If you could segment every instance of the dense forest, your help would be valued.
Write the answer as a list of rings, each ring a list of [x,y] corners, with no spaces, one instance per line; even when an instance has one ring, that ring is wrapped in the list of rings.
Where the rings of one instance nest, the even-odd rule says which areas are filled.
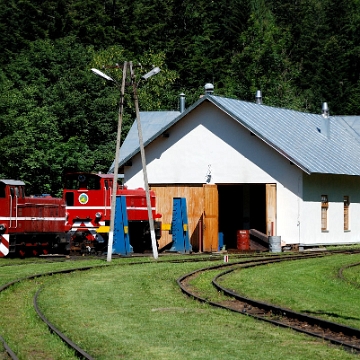
[[[62,174],[69,170],[107,171],[114,158],[119,97],[119,89],[114,84],[94,75],[89,69],[96,67],[121,83],[123,61],[134,62],[137,79],[154,65],[163,69],[158,75],[138,85],[140,110],[177,110],[178,94],[185,92],[188,105],[194,102],[203,91],[204,83],[211,82],[215,87],[215,94],[254,102],[256,89],[262,90],[264,103],[269,105],[319,113],[322,102],[327,101],[332,115],[360,115],[360,2],[356,0],[235,0],[204,1],[174,0],[2,0],[0,11],[0,87],[0,146],[1,160],[0,177],[20,179],[27,183],[31,192],[60,194]],[[134,119],[132,92],[127,89],[126,93],[122,139]]]

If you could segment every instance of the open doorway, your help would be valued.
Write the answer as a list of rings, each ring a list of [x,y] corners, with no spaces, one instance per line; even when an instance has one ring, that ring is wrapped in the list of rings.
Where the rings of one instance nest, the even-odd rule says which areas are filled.
[[[255,229],[263,233],[266,233],[266,184],[235,184],[233,185],[218,185],[219,205],[219,232],[224,234],[224,243],[227,249],[236,249],[237,245],[237,230],[244,230]]]

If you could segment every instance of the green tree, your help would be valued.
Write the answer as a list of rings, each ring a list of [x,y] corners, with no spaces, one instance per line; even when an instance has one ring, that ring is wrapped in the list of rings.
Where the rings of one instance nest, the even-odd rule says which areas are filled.
[[[251,101],[254,101],[255,94],[257,90],[262,90],[265,103],[269,105],[289,107],[296,109],[301,109],[303,105],[301,97],[295,82],[300,73],[296,65],[292,63],[289,49],[292,42],[291,33],[278,26],[275,18],[272,12],[264,0],[253,0],[247,30],[240,34],[239,42],[241,45],[237,54],[233,56],[231,69],[228,70],[227,85],[226,95],[230,96],[234,96]]]
[[[41,40],[32,42],[28,49],[22,52],[4,69],[1,85],[2,90],[1,95],[2,105],[0,109],[0,147],[5,165],[3,171],[6,177],[20,178],[33,184],[32,192],[47,192],[51,188],[55,193],[60,189],[62,172],[68,169],[106,171],[112,159],[114,136],[116,125],[110,105],[94,101],[99,98],[104,102],[111,93],[110,89],[101,87],[91,74],[89,64],[95,52],[91,47],[86,48],[79,44],[71,37],[57,41]],[[89,115],[90,105],[93,111]]]
[[[55,41],[41,40],[30,43],[29,47],[0,72],[1,103],[0,110],[0,150],[3,155],[3,163],[2,172],[4,177],[20,178],[32,183],[31,192],[52,192],[60,194],[62,173],[69,170],[99,171],[106,172],[114,159],[118,113],[119,92],[112,84],[97,77],[90,71],[91,67],[99,67],[121,82],[121,68],[116,67],[103,69],[103,65],[115,64],[114,60],[123,64],[124,58],[135,58],[119,46],[114,46],[102,51],[96,52],[92,46],[85,47],[77,42],[73,36]],[[149,52],[134,60],[134,64],[143,63],[144,69],[135,68],[137,79],[154,64],[163,68],[159,75],[142,84],[139,88],[139,98],[141,110],[153,110],[168,109],[174,102],[175,97],[171,91],[171,84],[176,80],[176,73],[167,69],[164,63],[165,54],[156,54]],[[135,119],[131,88],[127,93],[123,137]]]

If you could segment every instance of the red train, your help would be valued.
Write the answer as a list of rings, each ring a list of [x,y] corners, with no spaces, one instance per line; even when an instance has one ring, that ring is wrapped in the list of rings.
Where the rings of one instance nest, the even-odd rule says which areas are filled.
[[[67,220],[66,225],[70,227],[71,245],[71,251],[86,252],[90,250],[93,252],[106,252],[111,212],[111,201],[113,185],[113,174],[89,173],[82,173],[70,173],[65,175],[65,181],[63,193],[63,198],[66,204]],[[145,190],[140,188],[132,190],[119,186],[116,194],[126,196],[127,215],[129,223],[129,236],[134,252],[143,252],[147,250],[151,250],[151,238],[149,228],[148,215]],[[155,209],[156,203],[155,193],[151,190],[150,194],[155,231],[158,240],[161,236],[161,223],[158,219],[162,216],[156,213]]]
[[[25,186],[24,182],[16,180],[0,180],[0,234],[2,241],[8,243],[8,249],[10,254],[16,254],[22,257],[28,254],[35,255],[53,253],[66,253],[69,249],[69,236],[67,233],[65,225],[66,215],[66,208],[63,200],[46,195],[27,197],[25,194]],[[2,251],[0,255],[5,256],[6,252]]]
[[[55,198],[48,195],[34,196],[25,196],[25,185],[22,181],[14,180],[0,180],[0,256],[7,255],[1,252],[4,243],[8,243],[9,253],[23,257],[28,255],[82,253],[103,253],[107,251],[107,244],[111,212],[111,202],[113,183],[113,174],[100,174],[78,172],[66,174],[64,180],[63,198]],[[134,252],[143,252],[151,249],[151,239],[150,235],[145,190],[141,189],[130,190],[119,186],[116,194],[126,196],[127,214],[129,225],[129,236]],[[156,213],[155,209],[156,201],[155,194],[151,190],[150,194],[156,235],[158,240],[161,236],[161,215]]]

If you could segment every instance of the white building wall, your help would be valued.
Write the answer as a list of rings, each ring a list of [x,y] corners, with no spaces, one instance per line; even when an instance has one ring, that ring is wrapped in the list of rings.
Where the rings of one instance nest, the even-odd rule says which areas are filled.
[[[288,244],[335,244],[360,242],[360,205],[360,195],[357,195],[360,184],[360,177],[321,175],[307,175],[283,156],[266,144],[212,104],[204,102],[166,132],[170,133],[168,138],[160,136],[145,148],[149,184],[201,184],[207,181],[207,175],[211,175],[210,183],[219,184],[273,183],[277,185],[277,234]],[[130,188],[144,187],[140,153],[132,159],[132,166],[125,168],[125,183]],[[326,194],[329,198],[328,223],[328,232],[321,232],[321,194]],[[350,195],[350,231],[343,232],[343,195]]]
[[[177,124],[168,130],[169,138],[159,137],[145,148],[149,184],[204,184],[207,180],[207,175],[211,175],[210,183],[218,184],[277,183],[277,234],[282,236],[283,240],[290,243],[299,243],[298,235],[299,201],[298,197],[302,195],[302,172],[274,150],[213,105],[205,102],[184,118]],[[125,168],[125,183],[130,188],[144,187],[140,153],[132,159],[132,166]]]
[[[360,186],[360,177],[355,176],[337,175],[314,174],[304,176],[304,190],[303,213],[301,225],[301,243],[305,244],[326,244],[353,243],[360,242],[360,223],[358,220],[360,217],[360,196],[359,192]],[[329,203],[328,212],[328,227],[327,231],[321,231],[321,195],[327,195]],[[349,209],[350,231],[344,231],[344,203],[343,205],[344,196],[350,196],[350,207]]]

